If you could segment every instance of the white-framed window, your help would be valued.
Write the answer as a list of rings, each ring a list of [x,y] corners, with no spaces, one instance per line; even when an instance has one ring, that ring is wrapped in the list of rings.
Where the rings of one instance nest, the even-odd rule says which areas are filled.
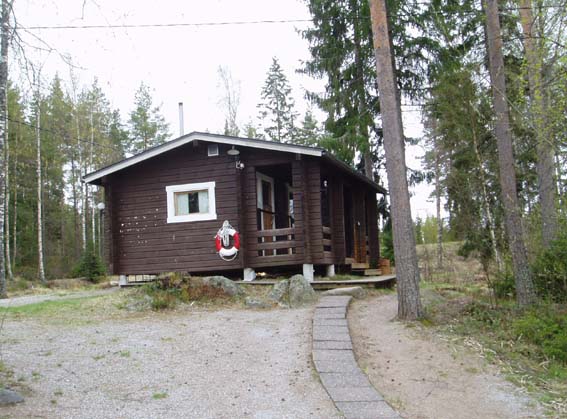
[[[209,144],[208,147],[208,157],[218,156],[219,154],[219,148],[218,144]]]
[[[215,197],[215,182],[204,182],[198,183],[166,186],[167,200],[167,223],[188,222],[196,221],[217,220]]]

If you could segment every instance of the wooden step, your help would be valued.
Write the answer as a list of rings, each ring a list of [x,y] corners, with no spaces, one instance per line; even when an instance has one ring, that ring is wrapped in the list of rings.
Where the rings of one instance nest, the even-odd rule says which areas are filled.
[[[369,268],[369,264],[367,263],[363,263],[353,262],[351,265],[351,269],[354,270],[364,270]]]
[[[365,269],[363,274],[365,275],[363,276],[378,276],[382,275],[382,270],[380,269]]]

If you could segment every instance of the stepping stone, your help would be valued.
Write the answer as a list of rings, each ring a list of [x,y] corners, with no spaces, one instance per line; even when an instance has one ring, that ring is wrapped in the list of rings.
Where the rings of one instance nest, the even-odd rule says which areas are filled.
[[[350,303],[351,297],[349,296],[328,296],[320,299],[319,303],[317,304],[317,308],[325,308],[342,307],[346,307]]]
[[[355,360],[349,361],[330,361],[314,360],[315,366],[318,372],[322,373],[326,372],[331,373],[356,373],[359,369],[357,364]]]
[[[354,355],[352,350],[313,350],[313,359],[323,361],[355,361]]]
[[[346,419],[402,419],[385,401],[373,401],[371,402],[335,402],[336,406],[342,411]]]
[[[353,373],[344,374],[346,373],[320,373],[319,375],[322,382],[326,389],[338,387],[348,388],[363,387],[368,387],[373,389],[367,377],[360,370]]]
[[[349,339],[349,341],[313,341],[313,350],[317,350],[321,349],[322,350],[326,349],[331,350],[339,350],[352,349],[352,343]]]
[[[340,402],[378,402],[383,401],[383,398],[376,392],[374,388],[370,387],[346,387],[331,387],[327,388],[327,391],[335,403]]]
[[[24,399],[21,395],[14,391],[7,389],[3,389],[1,390],[0,391],[0,406],[15,405],[13,404],[21,403],[25,400]]]
[[[325,291],[322,294],[326,296],[351,296],[358,299],[366,298],[367,292],[363,288],[359,286],[353,287],[337,288]]]
[[[313,327],[318,326],[341,326],[348,327],[348,324],[347,319],[313,319]]]

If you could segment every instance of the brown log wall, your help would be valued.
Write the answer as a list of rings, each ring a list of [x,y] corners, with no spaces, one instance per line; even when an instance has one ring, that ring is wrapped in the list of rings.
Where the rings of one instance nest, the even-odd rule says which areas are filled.
[[[375,192],[361,183],[322,163],[320,159],[287,153],[241,147],[239,159],[245,164],[244,170],[236,170],[234,157],[226,155],[229,146],[219,145],[219,156],[208,157],[206,141],[180,147],[110,176],[103,183],[105,190],[105,257],[111,274],[147,274],[171,271],[194,272],[232,270],[248,267],[257,268],[287,265],[345,263],[345,238],[343,186],[351,188],[357,198],[353,210],[359,220],[363,218],[364,210],[361,203],[366,201],[369,226],[368,242],[370,258],[378,260],[379,251]],[[283,181],[291,183],[294,201],[294,222],[293,237],[280,237],[277,243],[258,243],[256,175],[257,170]],[[166,186],[215,181],[217,220],[167,224],[167,209]],[[226,218],[240,233],[242,238],[240,255],[232,262],[222,261],[216,253],[214,236]],[[329,183],[330,215],[330,240],[324,236],[321,209],[321,181],[324,174]],[[281,249],[288,245],[294,253],[260,256],[258,250]],[[331,251],[325,251],[323,246],[330,246]],[[364,223],[359,230],[364,233]]]
[[[105,186],[107,190],[107,226],[112,232],[112,240],[107,240],[108,263],[114,274],[136,274],[174,271],[195,272],[222,269],[236,269],[241,267],[241,259],[230,262],[222,261],[217,254],[214,243],[214,236],[224,220],[228,220],[238,231],[240,227],[238,212],[236,171],[233,159],[226,154],[227,146],[219,146],[219,156],[207,157],[207,144],[202,142],[197,145],[190,144],[141,163],[114,175]],[[167,210],[166,185],[215,181],[216,220],[178,223],[167,223]]]

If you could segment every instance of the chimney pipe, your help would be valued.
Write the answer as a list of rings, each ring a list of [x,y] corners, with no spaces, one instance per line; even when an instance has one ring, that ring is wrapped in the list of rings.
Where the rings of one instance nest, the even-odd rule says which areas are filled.
[[[182,136],[184,135],[184,117],[183,106],[183,102],[179,102],[179,135]]]

